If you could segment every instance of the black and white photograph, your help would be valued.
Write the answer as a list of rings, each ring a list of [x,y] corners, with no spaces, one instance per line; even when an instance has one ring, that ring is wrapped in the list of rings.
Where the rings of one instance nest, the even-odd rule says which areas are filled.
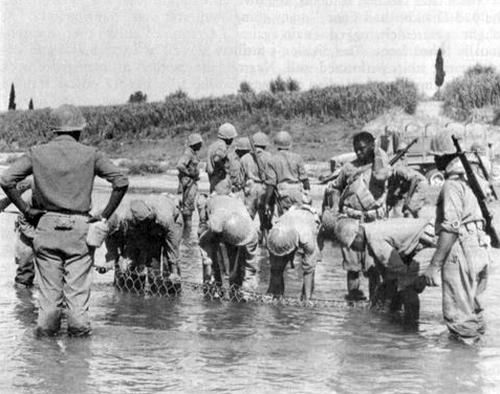
[[[500,393],[500,34],[500,3],[489,0],[104,0],[0,0],[0,364],[0,393],[92,394],[97,393],[392,393]]]

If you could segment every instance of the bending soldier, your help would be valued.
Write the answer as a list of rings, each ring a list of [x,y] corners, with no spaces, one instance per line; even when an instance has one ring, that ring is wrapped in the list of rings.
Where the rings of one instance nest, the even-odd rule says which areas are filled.
[[[57,128],[53,131],[58,134],[51,142],[33,147],[23,156],[4,172],[0,183],[6,194],[30,222],[37,225],[33,242],[36,258],[35,263],[36,275],[39,286],[39,311],[36,331],[38,335],[55,335],[59,330],[64,305],[67,312],[68,335],[88,335],[91,331],[88,313],[92,279],[93,251],[85,242],[90,222],[108,219],[119,204],[128,187],[128,181],[118,168],[114,166],[104,154],[91,147],[78,143],[81,131],[85,128],[85,119],[78,108],[68,105],[64,105],[52,111],[51,115],[57,123]],[[102,177],[112,183],[113,189],[108,203],[99,217],[90,217],[91,197],[95,175]],[[17,183],[33,173],[34,183],[31,207],[25,203],[16,187]]]
[[[108,264],[113,264],[125,277],[132,276],[137,277],[146,275],[149,268],[160,274],[160,278],[168,278],[171,283],[177,283],[180,277],[179,248],[182,236],[182,216],[179,208],[173,198],[162,195],[152,200],[132,200],[127,208],[118,211],[108,220],[109,232],[105,241],[107,252],[105,257]]]
[[[284,279],[284,272],[288,263],[293,263],[296,254],[300,255],[303,275],[302,298],[305,302],[311,299],[314,286],[314,273],[317,262],[321,259],[317,239],[320,223],[318,214],[308,204],[301,207],[293,207],[281,216],[270,231],[268,237],[268,247],[270,254],[270,261],[271,269],[268,293],[275,297],[279,297],[283,296],[285,288]]]
[[[198,153],[202,146],[203,142],[201,135],[197,133],[193,133],[188,136],[187,141],[187,146],[183,154],[177,164],[178,176],[179,180],[178,193],[182,195],[181,204],[181,208],[184,224],[185,233],[187,234],[191,231],[192,221],[192,215],[195,208],[195,203],[198,191],[198,182],[200,178],[199,164],[200,162],[198,155]]]
[[[272,212],[273,198],[279,199],[276,203],[278,207],[278,214],[281,215],[293,205],[299,206],[303,203],[304,190],[308,193],[310,189],[310,185],[308,177],[305,171],[304,162],[300,155],[290,151],[292,143],[292,137],[287,131],[279,131],[275,137],[275,144],[278,150],[276,154],[268,165],[269,169],[267,172],[268,176],[266,180],[266,195],[265,200],[266,210]]]
[[[405,217],[414,218],[419,217],[419,213],[425,202],[426,194],[428,187],[428,182],[424,175],[413,169],[402,165],[398,165],[392,168],[388,181],[387,204],[388,216],[393,218],[400,217]]]
[[[238,293],[240,289],[254,291],[257,284],[257,232],[254,224],[243,202],[238,198],[227,195],[213,195],[207,199],[200,196],[199,203],[200,222],[199,233],[199,243],[201,248],[203,265],[203,283],[214,283],[217,289],[222,286],[223,275],[227,275],[231,289]]]
[[[326,210],[338,212],[339,217],[346,217],[354,219],[362,223],[367,223],[386,217],[386,181],[389,174],[388,159],[385,153],[380,149],[375,149],[375,142],[373,136],[367,132],[360,132],[354,136],[353,141],[354,150],[357,157],[353,162],[347,163],[342,167],[337,178],[328,185],[323,204],[323,218]],[[360,272],[364,271],[369,279],[370,297],[378,283],[378,274],[373,270],[368,269],[371,265],[365,253],[354,251],[347,247],[342,247],[343,267],[347,272],[347,300],[361,300],[366,298],[360,288]]]
[[[443,314],[448,328],[453,337],[467,343],[474,342],[480,339],[485,330],[485,325],[482,314],[483,310],[482,295],[486,287],[488,267],[490,259],[490,243],[489,237],[485,232],[485,222],[476,196],[467,182],[464,168],[458,157],[448,134],[442,134],[439,146],[434,151],[437,168],[445,173],[445,181],[438,198],[436,209],[436,233],[438,237],[437,249],[425,274],[426,281],[429,286],[437,286],[440,276],[442,281]]]
[[[229,123],[225,123],[219,127],[217,136],[218,140],[213,143],[208,147],[207,170],[210,186],[210,193],[215,191],[219,194],[230,194],[232,187],[231,188],[230,170],[232,157],[229,148],[238,134],[234,126]]]

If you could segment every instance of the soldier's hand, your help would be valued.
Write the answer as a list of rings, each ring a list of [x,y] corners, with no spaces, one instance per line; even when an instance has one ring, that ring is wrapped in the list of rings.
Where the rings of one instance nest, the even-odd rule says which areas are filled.
[[[175,273],[171,273],[168,278],[171,282],[175,283],[179,283],[181,279],[179,275]]]
[[[100,215],[96,215],[90,216],[90,218],[86,221],[89,223],[93,223],[104,220],[104,218],[99,214]]]
[[[441,267],[437,266],[438,265],[431,264],[426,270],[423,276],[424,276],[427,286],[439,286],[440,276]]]
[[[46,213],[46,212],[47,211],[34,208],[29,208],[23,213],[28,222],[31,223],[36,222],[40,217]]]

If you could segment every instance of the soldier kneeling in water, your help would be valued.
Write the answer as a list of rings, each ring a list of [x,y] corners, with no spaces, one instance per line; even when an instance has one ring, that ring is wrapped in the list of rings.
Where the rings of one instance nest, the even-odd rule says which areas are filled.
[[[383,280],[376,290],[375,295],[371,302],[372,307],[379,306],[388,306],[391,312],[396,312],[403,306],[405,323],[413,324],[418,321],[420,306],[418,294],[425,289],[425,281],[422,276],[428,265],[435,247],[434,230],[433,225],[426,219],[398,218],[377,222],[360,224],[355,219],[345,218],[337,222],[335,234],[340,243],[344,246],[360,252],[364,251],[373,257],[375,268],[380,274]]]

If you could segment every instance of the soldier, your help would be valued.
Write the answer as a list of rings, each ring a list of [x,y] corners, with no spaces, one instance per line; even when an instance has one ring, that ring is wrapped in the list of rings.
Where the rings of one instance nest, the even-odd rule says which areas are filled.
[[[241,158],[241,162],[243,175],[245,183],[245,204],[253,220],[258,213],[260,224],[260,235],[264,234],[266,229],[265,200],[266,187],[265,182],[268,177],[269,167],[272,160],[272,155],[266,149],[269,144],[269,138],[262,132],[257,132],[252,136],[255,148],[255,152],[249,152]],[[259,161],[258,166],[255,160],[254,153]]]
[[[197,133],[193,133],[188,136],[187,141],[187,146],[183,154],[177,164],[178,176],[179,180],[178,193],[182,195],[181,204],[181,210],[183,218],[185,234],[187,235],[191,231],[192,221],[192,215],[195,208],[195,203],[198,191],[198,182],[200,178],[198,153],[202,146],[203,142],[201,135]]]
[[[270,231],[268,237],[268,247],[270,254],[270,261],[271,269],[268,293],[275,297],[279,297],[283,296],[285,288],[283,274],[288,263],[292,264],[297,251],[301,258],[303,277],[302,300],[309,301],[311,298],[314,286],[314,273],[317,262],[321,259],[317,239],[320,223],[318,214],[308,205],[302,205],[300,208],[296,207],[292,207],[279,218]]]
[[[414,218],[419,217],[419,212],[424,205],[428,188],[428,182],[424,175],[413,169],[402,165],[394,166],[388,179],[387,206],[388,216],[393,218],[400,217],[407,217]]]
[[[15,253],[15,262],[17,266],[15,280],[15,287],[19,289],[27,289],[32,288],[34,284],[35,274],[34,259],[33,240],[35,232],[35,227],[30,223],[26,219],[21,213],[16,217],[15,228],[16,238],[14,247]],[[32,181],[21,181],[16,186],[21,194],[26,193],[23,198],[27,205],[31,205],[31,195]],[[3,212],[11,203],[10,198],[6,197],[0,200],[0,212]]]
[[[437,286],[440,276],[442,281],[443,313],[448,329],[453,337],[466,343],[474,342],[480,339],[485,330],[485,325],[482,314],[483,308],[481,296],[486,287],[488,265],[490,260],[490,253],[489,238],[484,231],[485,223],[477,199],[467,181],[464,168],[456,154],[449,134],[442,134],[440,146],[434,151],[437,168],[445,173],[445,181],[438,198],[436,209],[436,233],[438,237],[437,249],[425,274],[427,285],[432,286]]]
[[[323,207],[324,211],[328,209],[339,213],[340,217],[347,217],[355,219],[363,223],[370,222],[386,217],[386,182],[389,172],[387,155],[380,149],[375,149],[374,137],[369,132],[360,132],[354,136],[353,141],[354,150],[357,157],[353,162],[347,163],[342,167],[337,178],[327,186]],[[369,279],[369,288],[371,296],[378,282],[378,274],[373,270],[369,270],[370,263],[366,261],[367,257],[364,252],[357,252],[342,246],[343,267],[347,272],[347,300],[362,300],[366,298],[360,288],[360,272],[364,271]]]
[[[201,248],[203,265],[203,283],[214,283],[217,289],[222,286],[223,275],[227,275],[230,287],[238,294],[240,289],[247,290],[255,290],[256,286],[257,262],[256,252],[257,248],[257,232],[254,224],[243,202],[234,196],[213,194],[210,198],[200,196],[199,203],[200,222],[199,233],[199,243]]]
[[[276,203],[278,207],[279,215],[281,215],[293,205],[301,205],[303,200],[304,190],[308,193],[310,189],[310,185],[308,177],[305,171],[304,162],[300,155],[289,150],[292,143],[292,137],[287,131],[279,131],[275,137],[275,144],[278,150],[277,154],[273,156],[273,160],[269,164],[268,177],[266,180],[266,191],[265,202],[266,210],[272,212],[272,206],[273,198],[277,198]]]
[[[235,140],[234,146],[235,150],[233,154],[231,151],[228,155],[229,159],[229,177],[231,184],[231,192],[239,198],[243,200],[244,198],[244,188],[245,184],[244,175],[243,169],[241,161],[244,156],[250,151],[250,145],[248,137],[240,137]]]
[[[208,147],[207,170],[210,186],[210,193],[215,191],[219,194],[229,194],[231,191],[231,181],[229,176],[229,172],[232,160],[229,149],[234,139],[238,135],[234,126],[229,123],[225,123],[219,127],[217,136],[218,140],[213,143]]]
[[[374,261],[374,267],[384,280],[377,288],[374,296],[371,300],[372,307],[380,305],[385,306],[388,301],[390,312],[397,312],[403,303],[406,323],[413,324],[418,322],[420,306],[418,294],[423,291],[425,284],[420,278],[429,262],[421,264],[422,256],[429,256],[429,251],[424,248],[435,248],[434,230],[432,224],[426,219],[396,218],[383,221],[360,224],[356,219],[344,218],[338,221],[335,229],[336,237],[342,245],[356,251],[369,253]]]
[[[86,243],[86,237],[90,222],[105,220],[109,218],[121,201],[128,187],[128,179],[104,154],[91,147],[78,143],[81,132],[85,126],[85,120],[78,108],[68,105],[63,105],[50,113],[57,123],[56,136],[51,142],[30,148],[27,154],[23,156],[4,172],[0,180],[0,184],[7,195],[29,222],[36,224],[36,232],[33,242],[36,259],[35,269],[39,289],[39,309],[36,333],[40,335],[54,335],[59,331],[63,305],[67,313],[68,334],[75,336],[89,335],[91,331],[88,313],[92,278],[92,251]],[[109,200],[101,215],[90,217],[91,197],[95,174],[113,183],[113,190]],[[34,178],[33,199],[31,207],[25,203],[16,187],[17,183],[32,173]]]
[[[107,264],[112,264],[128,276],[140,275],[149,268],[159,272],[172,283],[176,283],[180,280],[179,253],[179,246],[181,241],[183,224],[181,210],[172,197],[162,196],[145,201],[137,199],[131,201],[127,209],[118,211],[110,217],[108,222],[109,230],[108,235],[105,241],[107,252],[105,257]]]

